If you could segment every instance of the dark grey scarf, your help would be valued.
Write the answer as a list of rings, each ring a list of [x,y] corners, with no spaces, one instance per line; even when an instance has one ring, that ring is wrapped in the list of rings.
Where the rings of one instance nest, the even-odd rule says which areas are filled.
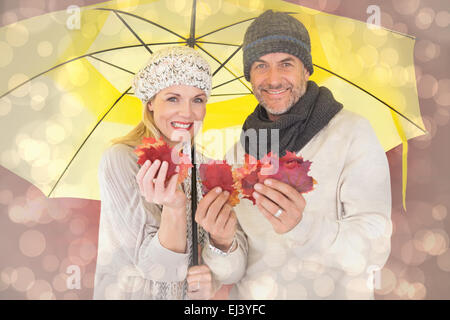
[[[344,106],[335,100],[330,90],[325,87],[319,87],[314,81],[308,81],[306,92],[292,108],[287,113],[283,114],[275,121],[269,120],[266,110],[259,103],[253,113],[249,115],[244,123],[241,135],[240,140],[246,152],[259,159],[270,151],[277,153],[281,158],[287,151],[296,152],[300,151]],[[276,147],[277,131],[272,132],[273,129],[278,129],[279,139],[279,153]],[[254,140],[255,135],[249,134],[248,129],[256,129],[257,144]],[[252,135],[251,142],[244,143]],[[271,138],[272,133],[274,138],[272,147]],[[258,157],[258,148],[262,148],[260,153]]]

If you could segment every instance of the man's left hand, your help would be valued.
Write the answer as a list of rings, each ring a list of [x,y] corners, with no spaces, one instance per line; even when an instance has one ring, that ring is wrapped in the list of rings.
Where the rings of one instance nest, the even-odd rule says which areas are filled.
[[[268,220],[272,224],[274,231],[280,234],[288,232],[292,229],[301,221],[306,203],[304,197],[294,188],[287,184],[274,179],[266,179],[263,184],[257,183],[253,195],[256,201],[256,204],[259,210]]]

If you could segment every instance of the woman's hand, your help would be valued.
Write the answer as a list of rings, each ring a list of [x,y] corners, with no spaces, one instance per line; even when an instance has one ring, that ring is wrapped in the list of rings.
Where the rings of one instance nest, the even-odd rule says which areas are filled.
[[[223,251],[228,251],[228,250],[232,244],[237,228],[237,217],[230,204],[227,203],[229,196],[229,192],[226,191],[222,192],[221,188],[217,187],[208,192],[200,201],[195,216],[195,221],[209,233],[212,244]]]
[[[193,266],[189,268],[187,276],[188,290],[188,297],[193,300],[207,300],[212,298],[215,294],[218,288],[216,284],[213,279],[210,269],[207,265],[199,265],[197,266]]]
[[[178,174],[173,175],[165,186],[166,177],[168,169],[168,163],[165,161],[161,164],[160,160],[157,160],[152,163],[148,159],[137,173],[136,179],[138,183],[141,195],[145,197],[146,201],[175,209],[183,208],[186,204],[187,198],[183,191],[178,188],[177,184]]]

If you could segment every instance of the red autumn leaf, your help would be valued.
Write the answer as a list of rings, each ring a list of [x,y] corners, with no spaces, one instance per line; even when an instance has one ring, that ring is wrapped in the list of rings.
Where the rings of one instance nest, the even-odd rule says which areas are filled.
[[[275,179],[288,184],[295,188],[299,193],[306,193],[313,190],[313,185],[317,183],[312,177],[308,176],[308,173],[311,163],[310,161],[304,161],[302,157],[298,157],[294,152],[286,152],[286,155],[279,159],[277,156],[270,153],[260,160],[257,160],[253,157],[247,154],[245,156],[244,166],[235,170],[234,175],[240,190],[245,198],[250,200],[255,204],[256,202],[253,195],[255,183],[262,183],[269,178]]]
[[[298,157],[295,153],[287,151],[285,156],[279,158],[271,153],[270,153],[261,160],[261,169],[258,174],[258,181],[262,183],[269,178],[281,181],[295,188],[300,193],[306,193],[312,191],[316,182],[311,176],[307,176],[310,169],[311,161],[304,161],[302,157]],[[278,165],[274,164],[278,162]]]
[[[225,161],[211,161],[206,164],[200,164],[199,168],[200,178],[202,182],[202,187],[203,195],[207,194],[211,190],[216,187],[221,187],[225,191],[229,191],[230,195],[228,203],[233,206],[239,203],[239,197],[238,199],[239,192],[235,184],[232,173],[231,166]]]
[[[173,175],[177,173],[176,168],[178,165],[179,169],[178,183],[181,183],[186,178],[188,174],[189,168],[193,167],[190,160],[189,156],[181,152],[177,155],[179,159],[172,159],[173,148],[167,145],[162,138],[158,139],[158,140],[152,137],[144,137],[141,145],[137,146],[134,150],[135,154],[139,156],[137,163],[142,166],[146,160],[150,160],[152,164],[158,158],[161,162],[165,161],[169,163],[168,170],[166,176],[166,181],[168,181]]]

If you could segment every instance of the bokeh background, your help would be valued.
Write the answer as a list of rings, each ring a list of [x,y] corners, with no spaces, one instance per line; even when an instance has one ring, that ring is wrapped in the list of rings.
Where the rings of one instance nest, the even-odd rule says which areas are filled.
[[[449,244],[450,222],[450,126],[450,2],[446,0],[292,0],[292,2],[326,12],[367,22],[369,5],[377,5],[381,10],[381,26],[416,37],[414,56],[418,92],[421,111],[428,134],[411,140],[409,146],[408,168],[407,211],[402,210],[401,167],[402,146],[395,148],[387,153],[391,171],[393,199],[392,219],[394,225],[391,256],[381,273],[381,282],[376,292],[376,299],[450,299],[450,253]],[[100,201],[68,198],[48,199],[38,189],[0,165],[0,299],[92,299],[97,246]],[[0,0],[0,26],[9,25],[17,21],[53,11],[64,10],[70,5],[82,6],[102,2],[98,0]],[[79,266],[81,279],[80,288],[67,289],[68,268],[71,264]],[[13,49],[23,43],[8,39],[0,39],[0,68],[5,60],[5,45]],[[37,53],[30,53],[30,59],[34,59]],[[3,111],[0,105],[0,117]]]

